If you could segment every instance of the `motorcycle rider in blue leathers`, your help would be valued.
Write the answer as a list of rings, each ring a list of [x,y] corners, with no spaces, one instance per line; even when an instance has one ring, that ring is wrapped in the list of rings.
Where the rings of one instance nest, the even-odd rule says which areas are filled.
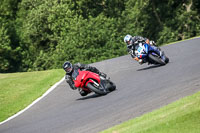
[[[132,58],[139,62],[139,64],[142,64],[146,62],[146,58],[147,54],[143,54],[142,55],[139,51],[141,50],[141,46],[139,45],[143,45],[145,48],[146,49],[146,53],[150,52],[148,51],[153,51],[159,55],[162,56],[164,53],[161,51],[159,50],[161,49],[155,46],[156,45],[154,41],[148,41],[150,40],[141,36],[132,36],[128,34],[124,37],[124,41],[127,45],[127,49],[128,53],[132,56]]]

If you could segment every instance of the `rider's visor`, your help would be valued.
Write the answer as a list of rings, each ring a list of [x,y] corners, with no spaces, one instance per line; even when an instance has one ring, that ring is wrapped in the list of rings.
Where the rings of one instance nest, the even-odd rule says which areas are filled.
[[[72,70],[72,68],[70,67],[68,67],[64,70],[67,72],[71,72]]]
[[[131,42],[131,40],[127,41],[127,44],[130,44]]]

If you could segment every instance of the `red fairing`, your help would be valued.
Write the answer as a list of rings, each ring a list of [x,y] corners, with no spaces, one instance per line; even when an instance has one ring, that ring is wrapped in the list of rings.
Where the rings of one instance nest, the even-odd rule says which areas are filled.
[[[75,85],[75,87],[85,89],[83,90],[87,90],[90,91],[86,88],[84,87],[87,86],[88,83],[91,82],[93,83],[92,79],[93,80],[94,80],[98,82],[99,84],[100,82],[100,78],[98,74],[88,71],[82,71],[78,70],[79,74],[74,81]]]

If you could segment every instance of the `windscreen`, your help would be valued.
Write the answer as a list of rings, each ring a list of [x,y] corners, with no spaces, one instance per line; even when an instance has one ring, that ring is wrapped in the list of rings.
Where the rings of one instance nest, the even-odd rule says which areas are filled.
[[[79,74],[78,69],[75,69],[72,74],[72,79],[75,80],[76,80],[76,78]]]

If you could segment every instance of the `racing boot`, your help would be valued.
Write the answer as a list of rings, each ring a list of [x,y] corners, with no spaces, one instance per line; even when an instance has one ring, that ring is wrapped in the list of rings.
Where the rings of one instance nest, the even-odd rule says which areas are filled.
[[[80,88],[78,88],[79,92],[81,96],[85,96],[89,93],[85,91]]]
[[[147,62],[146,58],[142,59],[139,59],[138,62],[141,66],[142,64]]]
[[[142,59],[139,59],[138,62],[141,66],[143,63],[144,63]]]

